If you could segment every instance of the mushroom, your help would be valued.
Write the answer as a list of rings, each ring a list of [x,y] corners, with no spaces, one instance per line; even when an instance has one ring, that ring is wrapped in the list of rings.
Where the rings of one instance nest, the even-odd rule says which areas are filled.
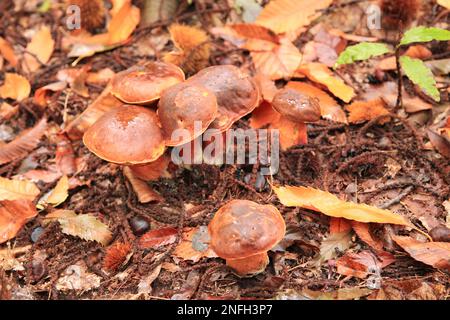
[[[218,115],[211,125],[211,127],[223,131],[225,131],[231,127],[233,123],[253,111],[260,102],[260,94],[259,89],[255,81],[248,75],[235,66],[231,65],[222,65],[205,68],[187,80],[185,83],[201,85],[213,92],[217,96],[218,111]]]
[[[211,91],[202,86],[185,82],[173,86],[163,91],[161,98],[158,105],[158,115],[161,121],[163,134],[166,141],[166,146],[178,146],[190,142],[202,134],[216,117],[218,108],[216,97]],[[174,131],[182,129],[188,130],[188,134],[181,135],[184,133],[179,131],[180,137],[176,137],[177,133]]]
[[[113,163],[126,165],[143,164],[152,162],[159,158],[165,151],[165,146],[162,133],[156,113],[142,106],[122,105],[111,110],[98,119],[85,133],[83,137],[83,142],[91,152],[100,158]]]
[[[244,200],[232,200],[223,206],[218,210],[208,226],[211,239],[211,247],[219,257],[226,259],[226,264],[233,269],[238,276],[245,277],[251,276],[263,272],[269,262],[267,251],[274,247],[284,237],[286,226],[283,218],[277,208],[271,205],[261,205],[252,201]]]
[[[274,97],[272,102],[273,108],[277,111],[284,117],[294,122],[315,122],[320,120],[321,115],[320,106],[318,100],[292,88],[284,88],[277,92]]]
[[[125,103],[130,104],[150,104],[159,99],[163,90],[172,86],[185,80],[184,72],[178,67],[170,63],[155,61],[151,61],[140,65],[136,65],[130,68],[116,74],[112,80],[112,87],[111,91],[113,95]]]

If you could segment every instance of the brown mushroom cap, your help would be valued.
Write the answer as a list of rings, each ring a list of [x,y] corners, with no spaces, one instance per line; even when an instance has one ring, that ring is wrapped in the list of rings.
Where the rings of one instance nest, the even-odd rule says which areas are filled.
[[[260,205],[254,202],[246,200],[232,200],[219,209],[210,223],[208,227],[211,238],[211,246],[218,256],[227,259],[240,259],[266,252],[275,246],[284,237],[285,231],[285,223],[283,218],[277,208],[271,205]]]
[[[125,103],[134,104],[148,104],[159,99],[163,90],[185,80],[185,76],[182,70],[178,67],[170,63],[155,61],[150,61],[141,65],[137,65],[116,74],[112,81],[112,94]]]
[[[219,108],[217,117],[210,127],[224,131],[230,128],[233,123],[253,111],[260,102],[260,94],[259,89],[255,81],[248,75],[235,66],[231,65],[222,65],[205,68],[187,80],[188,83],[197,84],[201,85],[212,91],[216,95]]]
[[[292,88],[284,88],[277,92],[272,101],[273,108],[277,111],[283,116],[294,122],[314,122],[320,120],[321,114],[320,110],[320,106],[318,100],[314,98],[304,94]]]
[[[193,140],[204,132],[216,117],[218,108],[215,95],[209,90],[202,86],[191,84],[185,82],[173,86],[165,90],[162,95],[158,105],[158,113],[161,123],[164,137],[168,146],[178,146]],[[176,129],[185,129],[190,133],[182,139],[177,139],[171,135]],[[199,128],[195,128],[195,121],[198,121]]]
[[[129,165],[148,163],[157,159],[164,153],[165,147],[164,141],[156,113],[144,107],[129,105],[122,105],[111,110],[98,119],[85,133],[82,140],[89,150],[100,158],[113,163]]]

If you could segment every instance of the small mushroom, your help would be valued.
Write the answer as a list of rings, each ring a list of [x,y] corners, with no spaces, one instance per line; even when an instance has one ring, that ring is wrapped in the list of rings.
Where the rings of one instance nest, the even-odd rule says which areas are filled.
[[[183,71],[178,67],[170,63],[155,61],[151,61],[140,65],[136,65],[130,68],[120,72],[115,75],[112,81],[112,94],[125,103],[130,104],[150,104],[159,99],[163,90],[183,81],[185,78]]]
[[[284,88],[277,92],[274,97],[272,102],[273,108],[277,111],[284,117],[294,122],[315,122],[320,120],[321,115],[320,106],[318,100],[302,93],[292,88]]]
[[[283,218],[277,208],[271,205],[261,205],[251,201],[245,200],[232,200],[223,206],[218,210],[208,226],[211,239],[211,246],[218,256],[225,259],[227,264],[241,277],[248,277],[263,272],[269,262],[267,251],[274,247],[284,237],[286,226]]]
[[[111,110],[98,119],[85,133],[83,137],[83,142],[91,152],[100,158],[113,163],[128,165],[149,163],[156,160],[164,153],[165,147],[164,140],[157,116],[155,112],[144,107],[129,105],[122,105]]]
[[[235,66],[231,65],[222,65],[205,68],[187,80],[186,83],[202,85],[214,93],[217,97],[218,111],[218,115],[211,125],[211,127],[223,131],[225,131],[231,127],[233,123],[253,111],[258,105],[260,101],[260,94],[259,89],[255,81],[248,75]]]
[[[163,133],[167,146],[178,146],[184,144],[193,140],[202,134],[216,117],[218,108],[216,97],[211,91],[202,86],[185,82],[173,86],[165,90],[162,95],[158,105],[158,113],[162,126]],[[183,134],[183,132],[179,131],[180,136],[174,131],[182,129],[188,130],[188,134]]]

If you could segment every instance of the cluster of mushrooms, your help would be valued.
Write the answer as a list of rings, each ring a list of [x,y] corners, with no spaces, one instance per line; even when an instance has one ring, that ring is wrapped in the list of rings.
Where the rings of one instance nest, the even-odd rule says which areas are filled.
[[[183,71],[175,65],[158,61],[152,61],[139,64],[116,74],[112,81],[111,93],[124,104],[105,113],[84,133],[83,141],[87,148],[97,156],[109,162],[127,166],[135,173],[145,173],[145,168],[156,164],[168,147],[174,147],[189,143],[200,136],[209,128],[216,129],[223,133],[231,127],[236,121],[252,112],[261,103],[261,95],[257,82],[234,65],[212,66],[204,69],[186,80]],[[285,232],[285,223],[279,211],[273,205],[260,205],[254,202],[245,200],[232,200],[219,209],[209,225],[212,249],[240,276],[250,276],[264,271],[269,261],[267,251],[274,247],[283,237]],[[272,102],[274,109],[292,121],[301,122],[312,122],[320,119],[320,109],[317,100],[305,95],[294,89],[285,88],[277,92]],[[172,133],[178,129],[188,130],[189,135],[177,140],[173,139]],[[195,121],[201,121],[201,130],[194,130]]]

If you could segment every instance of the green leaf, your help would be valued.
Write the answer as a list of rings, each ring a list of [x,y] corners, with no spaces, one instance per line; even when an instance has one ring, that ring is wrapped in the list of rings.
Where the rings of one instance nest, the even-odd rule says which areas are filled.
[[[422,61],[418,59],[414,59],[407,56],[400,56],[400,63],[402,68],[406,75],[413,83],[417,85],[428,95],[438,102],[440,101],[440,94],[436,86],[436,82],[433,75],[431,71]]]
[[[430,27],[431,28],[421,26],[419,27],[413,28],[407,31],[403,36],[400,42],[399,46],[406,45],[413,43],[422,42],[428,42],[433,40],[444,41],[450,40],[450,31],[443,29],[436,28]]]
[[[347,47],[340,55],[337,60],[335,67],[344,64],[349,64],[358,61],[366,60],[372,57],[382,55],[392,51],[384,44],[380,43],[372,43],[364,42],[359,44]]]

